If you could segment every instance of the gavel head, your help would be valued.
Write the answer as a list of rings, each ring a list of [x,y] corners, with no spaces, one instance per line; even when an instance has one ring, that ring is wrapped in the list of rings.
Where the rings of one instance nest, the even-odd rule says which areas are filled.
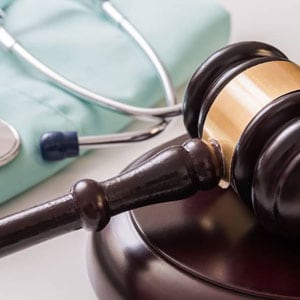
[[[298,181],[300,177],[300,68],[292,62],[279,50],[267,44],[256,42],[243,42],[228,46],[216,52],[205,61],[194,74],[185,92],[184,107],[184,121],[189,134],[194,137],[217,141],[221,149],[223,156],[225,173],[223,181],[231,185],[238,194],[252,207],[262,224],[268,229],[287,236],[300,237],[300,185]]]

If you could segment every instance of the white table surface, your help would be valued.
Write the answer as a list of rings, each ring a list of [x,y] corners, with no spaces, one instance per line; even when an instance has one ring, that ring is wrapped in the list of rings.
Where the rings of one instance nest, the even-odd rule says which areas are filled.
[[[85,254],[87,233],[83,231],[77,231],[3,258],[0,261],[0,300],[41,300],[66,299],[79,300],[86,299],[93,300],[97,299],[89,282],[86,265]],[[300,0],[288,0],[284,1],[274,0],[219,0],[228,10],[232,16],[232,29],[231,42],[243,40],[258,40],[270,43],[282,50],[291,60],[300,61],[300,28],[299,24]],[[102,180],[115,175],[134,159],[150,148],[184,132],[180,117],[166,132],[152,140],[131,146],[98,150],[91,154],[82,158],[55,176],[6,204],[0,207],[0,217],[35,204],[43,202],[66,193],[71,185],[76,181],[83,178]]]

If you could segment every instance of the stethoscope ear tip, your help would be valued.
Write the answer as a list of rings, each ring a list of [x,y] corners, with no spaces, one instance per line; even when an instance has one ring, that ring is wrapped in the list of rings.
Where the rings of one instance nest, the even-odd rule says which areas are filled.
[[[79,155],[79,144],[78,139],[77,132],[73,131],[67,132],[48,132],[43,134],[40,139],[40,147],[42,156],[44,160],[49,161],[56,161],[71,157],[75,157]]]

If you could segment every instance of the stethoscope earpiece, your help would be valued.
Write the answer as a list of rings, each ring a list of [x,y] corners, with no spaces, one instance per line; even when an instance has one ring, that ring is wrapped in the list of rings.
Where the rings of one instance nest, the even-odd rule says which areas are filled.
[[[75,157],[79,155],[79,144],[78,139],[77,132],[73,131],[69,131],[65,132],[50,132],[43,134],[40,140],[40,148],[43,159],[47,161],[56,161],[61,160],[67,158]]]
[[[44,133],[40,138],[40,149],[42,156],[45,161],[55,161],[78,156],[81,148],[89,149],[98,148],[101,146],[113,145],[117,145],[125,143],[134,143],[144,141],[150,139],[164,131],[169,124],[169,120],[162,120],[151,128],[132,132],[128,132],[104,135],[86,136],[79,136],[77,132],[73,131],[69,131],[63,132],[57,131]]]

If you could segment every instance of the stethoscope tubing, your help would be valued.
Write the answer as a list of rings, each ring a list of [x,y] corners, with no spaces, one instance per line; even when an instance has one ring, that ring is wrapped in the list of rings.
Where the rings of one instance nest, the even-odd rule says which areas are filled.
[[[149,129],[146,129],[138,131],[120,133],[103,135],[99,136],[100,135],[88,136],[78,136],[78,145],[83,149],[98,149],[105,146],[112,145],[117,146],[126,143],[126,144],[139,142],[144,141],[150,139],[155,136],[164,131],[169,123],[170,122],[166,120],[162,120],[161,123],[157,124]]]
[[[147,56],[155,68],[158,74],[164,90],[166,102],[169,107],[155,108],[141,108],[118,102],[112,99],[96,93],[75,83],[54,71],[32,55],[4,28],[3,23],[4,16],[2,14],[2,24],[0,20],[0,45],[1,45],[23,61],[27,62],[30,66],[37,70],[45,76],[45,78],[60,88],[84,100],[104,106],[109,109],[117,112],[135,117],[135,118],[147,120],[155,118],[162,118],[160,119],[170,118],[181,114],[182,110],[181,104],[176,104],[175,88],[174,88],[169,75],[158,56],[149,44],[131,23],[108,1],[101,1],[103,11],[121,27],[133,38]]]
[[[77,156],[79,147],[86,148],[98,148],[103,146],[112,145],[142,141],[149,139],[164,131],[173,117],[181,115],[182,111],[182,105],[177,103],[175,90],[168,72],[162,62],[154,50],[139,31],[129,21],[109,0],[91,0],[87,2],[94,10],[103,12],[108,18],[112,20],[130,36],[145,54],[154,67],[157,73],[163,88],[166,106],[158,108],[144,108],[128,105],[94,92],[68,79],[50,68],[25,49],[6,29],[4,25],[5,17],[5,12],[0,9],[0,45],[43,75],[45,80],[53,84],[57,87],[83,100],[103,106],[113,111],[134,117],[141,120],[154,122],[152,127],[138,131],[132,131],[114,134],[89,136],[78,136],[76,132],[50,132],[43,135],[40,141],[41,150],[43,158],[47,160],[56,160],[72,156]],[[63,149],[59,156],[56,155],[58,149]]]

